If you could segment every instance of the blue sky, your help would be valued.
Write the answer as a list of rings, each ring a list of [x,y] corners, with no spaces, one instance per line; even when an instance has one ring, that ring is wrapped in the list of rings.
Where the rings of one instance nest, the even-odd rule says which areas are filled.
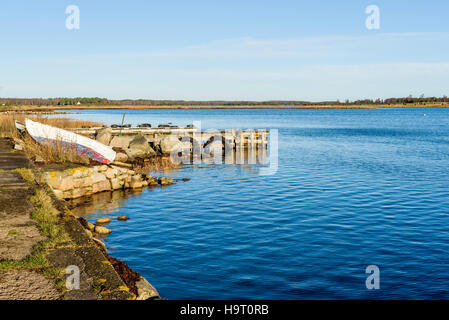
[[[153,1],[51,0],[34,1],[17,0],[0,2],[0,35],[1,39],[0,80],[0,97],[22,97],[97,96],[115,99],[130,98],[206,100],[218,99],[233,100],[268,100],[275,99],[316,101],[418,95],[436,96],[449,95],[449,23],[447,17],[449,5],[445,0],[412,1],[398,0],[295,1],[231,0]],[[366,15],[365,10],[368,5],[377,5],[380,9],[380,30],[368,30],[365,26]],[[68,30],[65,25],[66,15],[65,10],[68,5],[77,5],[80,9],[80,30]]]

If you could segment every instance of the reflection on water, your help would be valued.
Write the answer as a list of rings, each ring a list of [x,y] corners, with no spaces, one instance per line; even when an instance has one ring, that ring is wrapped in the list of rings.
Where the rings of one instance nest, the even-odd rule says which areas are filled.
[[[175,163],[192,164],[232,164],[257,164],[264,165],[268,164],[269,151],[265,148],[259,148],[252,147],[248,148],[239,148],[227,150],[225,151],[220,148],[211,150],[210,152],[202,152],[197,154],[191,151],[179,154],[179,155],[172,158]]]
[[[126,190],[119,190],[108,192],[103,192],[92,195],[92,196],[75,199],[68,201],[68,205],[71,210],[74,214],[79,216],[92,214],[96,213],[111,214],[117,213],[119,210],[118,208],[125,205],[131,199],[137,196],[142,193],[143,189],[128,189]]]
[[[69,209],[76,215],[80,216],[94,214],[113,214],[118,212],[120,207],[125,206],[130,199],[137,197],[146,190],[151,191],[151,189],[161,187],[148,187],[143,189],[134,189],[118,190],[98,193],[87,197],[69,200],[68,205]],[[247,164],[263,164],[267,162],[267,150],[263,149],[249,148],[250,149],[234,150],[225,156],[215,150],[210,155],[206,156],[202,155],[201,160],[192,160],[191,158],[184,162],[195,165],[200,163],[205,164],[214,164],[221,163],[242,165]],[[143,165],[136,168],[136,171],[141,174],[147,174],[159,176],[176,174],[180,169],[175,167],[165,170],[160,170],[156,172],[150,170]],[[186,180],[182,178],[174,179],[175,182]]]

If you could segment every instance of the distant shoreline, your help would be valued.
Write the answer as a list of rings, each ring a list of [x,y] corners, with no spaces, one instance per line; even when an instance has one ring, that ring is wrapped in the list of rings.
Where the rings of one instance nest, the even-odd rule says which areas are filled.
[[[115,110],[122,109],[135,110],[180,109],[189,109],[193,110],[200,109],[368,109],[391,108],[448,108],[449,104],[445,103],[438,103],[436,104],[415,104],[373,105],[284,105],[286,106],[276,105],[271,106],[263,105],[259,105],[225,106],[221,105],[199,106],[175,105],[145,105],[141,106],[135,105],[89,105],[51,106],[32,106],[28,105],[18,106],[0,106],[0,112],[5,111],[38,111],[42,112],[60,110],[99,110],[104,109]]]

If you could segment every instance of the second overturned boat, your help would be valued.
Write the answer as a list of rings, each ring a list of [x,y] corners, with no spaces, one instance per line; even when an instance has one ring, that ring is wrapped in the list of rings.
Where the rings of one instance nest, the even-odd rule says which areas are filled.
[[[106,164],[113,162],[116,156],[116,152],[112,150],[112,148],[100,143],[100,142],[72,132],[58,128],[46,125],[26,119],[25,124],[27,132],[37,141],[44,144],[50,144],[62,143],[63,147],[72,148],[76,149],[77,153],[81,155],[85,155],[95,161]]]

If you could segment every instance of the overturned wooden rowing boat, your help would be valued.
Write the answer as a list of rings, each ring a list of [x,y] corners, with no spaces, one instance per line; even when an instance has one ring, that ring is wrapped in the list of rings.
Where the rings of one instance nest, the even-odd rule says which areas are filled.
[[[46,125],[26,119],[25,124],[27,132],[39,143],[50,145],[56,145],[57,143],[61,143],[63,147],[75,149],[78,154],[87,156],[95,161],[106,164],[113,162],[116,156],[116,152],[110,147],[106,146],[95,140],[90,139],[84,136],[65,130]]]

